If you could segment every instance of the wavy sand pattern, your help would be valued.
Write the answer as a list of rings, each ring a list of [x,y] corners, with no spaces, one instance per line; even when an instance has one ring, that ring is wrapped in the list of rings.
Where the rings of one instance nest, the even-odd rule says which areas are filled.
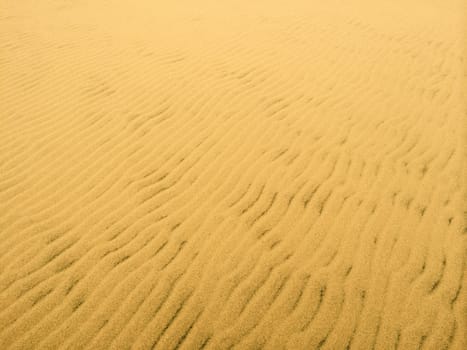
[[[464,200],[465,118],[464,92],[466,52],[462,1],[276,0],[241,1],[3,0],[0,9],[0,349],[467,349]]]

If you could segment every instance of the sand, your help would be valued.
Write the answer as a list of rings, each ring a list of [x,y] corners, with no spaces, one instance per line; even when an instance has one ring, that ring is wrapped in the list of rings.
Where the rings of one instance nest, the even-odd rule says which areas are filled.
[[[452,349],[467,349],[466,196],[467,130],[465,100],[466,34],[461,0],[348,0],[167,1],[135,0],[3,0],[0,11],[0,349]]]

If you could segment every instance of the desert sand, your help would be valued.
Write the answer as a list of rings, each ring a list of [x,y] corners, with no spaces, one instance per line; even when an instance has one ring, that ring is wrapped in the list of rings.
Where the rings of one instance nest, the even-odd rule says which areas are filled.
[[[0,11],[0,349],[449,349],[467,349],[466,196],[466,24],[464,3],[459,0],[318,0],[201,0],[197,1],[109,0],[3,0]]]

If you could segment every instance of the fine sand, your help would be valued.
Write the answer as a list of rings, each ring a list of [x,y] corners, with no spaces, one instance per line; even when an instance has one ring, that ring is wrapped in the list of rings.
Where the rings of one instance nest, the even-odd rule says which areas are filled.
[[[467,349],[467,298],[465,198],[467,127],[465,101],[466,44],[464,6],[462,0],[166,0],[3,0],[0,4],[0,349],[329,349]]]

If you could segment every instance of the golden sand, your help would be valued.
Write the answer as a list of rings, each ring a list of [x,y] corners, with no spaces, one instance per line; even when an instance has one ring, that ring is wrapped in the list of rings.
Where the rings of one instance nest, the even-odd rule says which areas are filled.
[[[461,0],[317,0],[202,0],[196,1],[114,0],[2,0],[0,10],[0,349],[388,349],[467,349],[466,236],[464,229],[466,113],[463,97],[466,59],[463,5]]]

